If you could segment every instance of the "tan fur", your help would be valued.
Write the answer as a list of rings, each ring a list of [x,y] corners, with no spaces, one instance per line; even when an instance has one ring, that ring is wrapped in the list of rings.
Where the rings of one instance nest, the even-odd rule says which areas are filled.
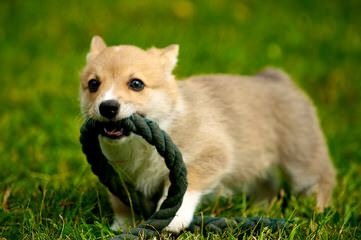
[[[171,73],[177,61],[178,45],[173,45],[164,49],[151,48],[147,51],[131,46],[107,47],[102,39],[97,36],[93,38],[87,64],[81,76],[82,80],[80,92],[82,110],[85,116],[104,120],[96,110],[105,93],[112,87],[120,104],[129,104],[134,111],[143,114],[147,117],[158,122],[162,128],[168,132],[182,152],[187,166],[189,186],[187,192],[196,192],[207,193],[221,186],[232,191],[239,191],[255,179],[265,179],[271,166],[278,166],[289,178],[294,192],[309,194],[317,190],[317,205],[321,210],[330,204],[335,180],[335,171],[330,161],[325,140],[320,128],[315,109],[306,95],[296,87],[285,73],[274,69],[267,69],[255,76],[211,75],[196,76],[177,82]],[[146,88],[138,93],[127,88],[127,82],[134,76],[144,81]],[[101,84],[98,92],[90,93],[87,88],[87,82],[94,76],[99,76]],[[154,181],[154,191],[158,191],[160,183],[167,184],[167,169],[159,169],[160,178]],[[128,168],[138,161],[151,161],[137,155],[137,159],[129,159],[119,167]],[[124,214],[124,210],[112,199],[113,205],[118,214]],[[110,159],[116,160],[118,155],[104,148]],[[103,143],[115,148],[119,146],[104,139]],[[124,142],[127,149],[135,147],[127,145],[133,142],[125,138]],[[132,174],[133,179],[139,178],[139,174]],[[151,158],[158,163],[163,159]],[[132,157],[131,152],[124,158]],[[118,118],[125,117],[121,112]],[[156,151],[154,148],[146,151]],[[152,163],[146,167],[152,168]]]

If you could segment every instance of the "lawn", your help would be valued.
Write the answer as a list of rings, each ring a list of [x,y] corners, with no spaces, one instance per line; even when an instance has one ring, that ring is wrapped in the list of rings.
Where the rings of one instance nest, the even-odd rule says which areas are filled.
[[[268,206],[261,207],[248,201],[243,195],[230,200],[222,200],[199,209],[203,213],[230,217],[241,216],[263,216],[275,218],[292,218],[296,222],[290,233],[290,239],[361,239],[361,100],[361,2],[357,0],[314,1],[310,0],[289,1],[285,0],[253,1],[220,0],[128,1],[69,1],[35,1],[1,0],[0,5],[0,53],[1,57],[0,120],[0,239],[107,239],[116,234],[109,229],[112,218],[112,213],[105,189],[92,173],[82,153],[78,139],[80,126],[84,120],[80,114],[78,97],[79,73],[84,65],[91,37],[96,34],[101,35],[110,45],[131,44],[146,48],[153,46],[164,47],[175,42],[180,45],[179,59],[175,74],[179,79],[193,74],[212,73],[253,74],[267,66],[279,67],[289,73],[298,85],[310,95],[318,109],[320,119],[337,172],[337,185],[333,198],[334,205],[323,213],[316,213],[314,199],[294,196],[277,198]],[[266,230],[256,235],[258,239],[285,238],[284,234],[280,232],[273,234]],[[209,234],[203,237],[211,239],[233,239],[229,231],[222,236]],[[188,233],[181,235],[181,239],[204,238],[195,234]],[[244,239],[253,239],[252,235],[246,235]]]

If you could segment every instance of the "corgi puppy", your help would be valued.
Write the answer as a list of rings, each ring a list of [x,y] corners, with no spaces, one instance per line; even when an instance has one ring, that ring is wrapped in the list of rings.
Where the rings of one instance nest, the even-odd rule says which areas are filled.
[[[134,113],[138,113],[158,123],[171,137],[182,153],[188,172],[188,181],[189,185],[182,204],[175,217],[165,230],[177,232],[189,226],[197,206],[203,196],[222,189],[226,192],[239,192],[245,189],[251,194],[264,198],[277,192],[277,184],[268,172],[276,165],[289,179],[293,192],[306,194],[315,193],[317,197],[317,206],[321,210],[330,204],[335,181],[335,171],[330,159],[324,136],[321,130],[314,106],[309,99],[292,81],[287,75],[279,70],[267,69],[254,76],[216,75],[199,75],[177,82],[172,72],[177,63],[178,45],[171,45],[163,49],[153,48],[143,50],[134,46],[124,45],[108,47],[100,36],[93,36],[90,51],[87,57],[87,64],[81,74],[80,97],[82,114],[87,118],[91,118],[101,121],[113,121],[128,117]],[[121,129],[105,129],[99,137],[101,150],[113,166],[131,178],[137,189],[149,197],[160,192],[164,193],[157,206],[166,198],[169,185],[168,170],[156,149],[139,136]],[[131,210],[112,194],[110,198],[115,214],[115,219],[112,229],[124,228],[131,220]]]

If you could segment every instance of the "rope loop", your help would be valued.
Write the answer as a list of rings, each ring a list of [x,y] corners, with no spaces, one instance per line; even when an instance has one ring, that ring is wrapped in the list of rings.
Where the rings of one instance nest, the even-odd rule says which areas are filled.
[[[88,118],[81,128],[81,134],[80,141],[82,144],[82,149],[85,154],[93,172],[97,175],[102,183],[108,187],[109,191],[123,201],[126,205],[131,206],[126,192],[122,186],[119,175],[109,163],[101,151],[99,143],[98,136],[102,130],[107,124],[111,124],[117,128],[123,128],[143,137],[149,144],[154,145],[159,154],[164,158],[165,163],[169,170],[170,182],[171,184],[168,191],[168,196],[162,204],[159,210],[153,214],[156,206],[156,202],[146,199],[142,193],[138,191],[129,183],[125,181],[127,189],[131,196],[133,207],[136,214],[140,214],[149,219],[131,230],[127,234],[118,235],[119,239],[133,239],[141,235],[148,237],[156,235],[171,222],[182,203],[183,197],[187,188],[187,171],[180,152],[167,133],[160,129],[157,123],[144,118],[137,114],[134,114],[128,118],[123,119],[119,121],[108,123],[99,122]]]

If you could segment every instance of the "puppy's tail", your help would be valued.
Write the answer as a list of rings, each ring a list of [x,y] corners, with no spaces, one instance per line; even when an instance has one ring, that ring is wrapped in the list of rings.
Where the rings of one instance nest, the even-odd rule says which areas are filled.
[[[254,76],[258,76],[264,78],[276,80],[290,81],[290,77],[283,71],[279,69],[269,67],[267,68],[266,68],[259,73]]]

